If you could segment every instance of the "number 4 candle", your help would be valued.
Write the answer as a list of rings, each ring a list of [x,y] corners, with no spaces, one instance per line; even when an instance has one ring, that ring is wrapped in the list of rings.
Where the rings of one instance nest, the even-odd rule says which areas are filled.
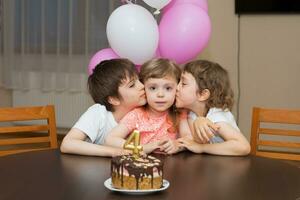
[[[138,130],[134,130],[128,138],[124,144],[123,148],[125,149],[132,150],[134,157],[136,158],[140,157],[140,153],[143,149],[141,145],[140,144],[140,132]]]

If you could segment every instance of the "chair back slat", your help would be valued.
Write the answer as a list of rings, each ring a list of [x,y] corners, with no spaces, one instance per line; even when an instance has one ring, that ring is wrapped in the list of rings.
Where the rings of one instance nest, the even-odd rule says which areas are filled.
[[[2,139],[0,141],[0,145],[7,145],[22,144],[26,144],[43,143],[50,142],[50,138],[45,136],[43,137],[34,137],[22,138],[18,138]]]
[[[47,119],[49,116],[49,111],[50,107],[46,106],[43,106],[39,107],[29,107],[9,108],[1,108],[0,117],[0,121],[3,122],[19,121],[36,120]]]
[[[0,108],[0,122],[11,123],[5,126],[0,126],[0,155],[6,155],[23,152],[40,150],[47,149],[53,149],[58,147],[57,140],[55,114],[54,105],[49,105],[45,106],[31,107],[7,108]],[[31,125],[18,125],[13,122],[17,122],[22,123],[19,121],[30,121]],[[41,119],[45,124],[41,125]],[[46,131],[47,136],[44,136]],[[44,147],[46,143],[47,147]],[[30,137],[27,136],[30,134]]]
[[[46,131],[50,130],[50,129],[49,125],[29,125],[27,126],[14,126],[4,127],[0,127],[0,134],[3,133],[16,133],[21,132],[19,133],[29,132],[42,131]]]
[[[260,122],[278,123],[293,124],[300,124],[300,110],[292,110],[274,109],[260,109],[259,114],[259,118]]]
[[[252,114],[251,139],[251,154],[254,155],[267,157],[281,159],[296,160],[300,160],[300,143],[292,141],[286,141],[288,135],[290,137],[295,137],[300,139],[300,130],[291,130],[279,128],[275,126],[276,124],[285,125],[300,125],[300,110],[274,109],[262,108],[254,107]],[[272,128],[267,128],[263,127],[266,123]],[[262,136],[266,136],[269,135],[270,137],[263,138]],[[286,148],[279,151],[278,148]],[[272,136],[274,140],[271,140],[270,136]],[[284,137],[285,141],[282,141]],[[277,137],[276,139],[273,137]],[[278,137],[283,136],[280,138]]]
[[[291,136],[300,136],[300,131],[295,130],[291,130],[277,129],[263,128],[259,128],[258,132],[261,134],[276,135]]]
[[[282,153],[266,152],[257,152],[257,154],[255,155],[259,156],[271,158],[286,160],[293,160],[300,161],[300,159],[299,155],[295,154]]]
[[[266,146],[280,147],[295,148],[300,148],[300,143],[294,142],[289,142],[273,141],[263,140],[259,140],[257,144],[257,145]]]

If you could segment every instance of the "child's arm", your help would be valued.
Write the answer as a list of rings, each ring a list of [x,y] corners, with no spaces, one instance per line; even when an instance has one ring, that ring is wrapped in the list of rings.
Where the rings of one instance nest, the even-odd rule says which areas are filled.
[[[110,132],[105,141],[105,144],[115,147],[123,148],[124,145],[126,141],[124,138],[126,138],[127,135],[131,133],[130,132],[126,126],[127,125],[121,124],[120,124],[117,126]],[[147,154],[148,153],[150,153],[156,149],[158,149],[163,142],[164,141],[158,141],[154,142],[142,145],[143,147],[143,152]]]
[[[194,141],[182,138],[183,139],[178,139],[181,144],[181,145],[192,151],[196,153],[205,153],[219,155],[245,155],[249,154],[250,150],[250,146],[249,143],[242,133],[232,127],[228,124],[224,122],[220,122],[216,124],[218,124],[220,128],[219,128],[218,132],[219,134],[225,141],[221,143],[209,144],[201,144],[197,143]]]
[[[78,129],[74,128],[72,128],[64,138],[63,140],[60,148],[61,152],[66,153],[83,155],[96,156],[114,156],[127,154],[129,152],[122,150],[124,149],[100,145],[87,142],[85,140],[88,136],[83,132]]]
[[[177,140],[167,139],[165,140],[161,140],[161,143],[159,148],[160,150],[161,151],[167,154],[174,154],[184,150],[186,148],[182,146],[181,146],[179,142]]]
[[[156,141],[142,145],[143,147],[143,152],[147,154],[152,152],[158,149],[160,150],[158,151],[166,152],[164,151],[162,146],[168,142],[168,140],[158,140],[160,141]]]
[[[218,131],[219,135],[225,140],[222,143],[210,144],[210,147],[206,146],[204,147],[205,152],[214,154],[223,155],[246,155],[250,153],[250,145],[249,143],[243,134],[238,130],[234,128],[230,125],[228,123],[222,122],[217,122],[219,123],[215,123],[220,127]]]
[[[124,138],[126,138],[130,131],[128,129],[125,124],[119,124],[111,130],[111,131],[108,135],[105,140],[105,144],[109,145],[110,146],[116,147],[123,148],[124,145],[126,141]]]
[[[219,127],[219,126],[211,121],[205,117],[197,117],[197,118],[193,123],[193,130],[194,128],[193,136],[194,140],[199,143],[208,143],[211,138],[214,137],[214,132],[218,131]]]
[[[179,145],[178,141],[176,140],[167,139],[162,145],[160,149],[166,153],[169,154],[174,154],[179,152],[185,150],[185,148]],[[185,119],[181,119],[179,125],[179,138],[192,138],[191,134],[191,130],[188,123],[187,118],[183,118]]]
[[[179,129],[179,138],[187,137],[192,138],[192,131],[189,125],[188,119],[182,119],[180,120]]]

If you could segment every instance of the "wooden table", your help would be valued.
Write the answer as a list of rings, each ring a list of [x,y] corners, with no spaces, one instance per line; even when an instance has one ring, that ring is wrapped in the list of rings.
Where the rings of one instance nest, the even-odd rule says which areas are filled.
[[[282,161],[278,160],[248,156],[249,157],[226,157],[206,155],[198,155],[187,152],[184,152],[177,155],[166,157],[164,170],[166,179],[170,182],[170,186],[167,190],[149,195],[143,196],[135,196],[112,192],[103,186],[103,182],[110,177],[110,159],[108,158],[68,155],[63,155],[57,150],[44,151],[18,154],[4,157],[0,157],[0,200],[24,199],[33,200],[59,199],[64,200],[74,200],[135,199],[167,199],[174,200],[179,199],[190,200],[194,199],[201,200],[216,199],[227,200],[296,200],[300,199],[300,168],[295,165],[291,165]]]

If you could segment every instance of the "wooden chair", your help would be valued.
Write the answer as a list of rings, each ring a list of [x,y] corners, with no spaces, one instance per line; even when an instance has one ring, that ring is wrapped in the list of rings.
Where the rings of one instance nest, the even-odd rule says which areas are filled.
[[[273,158],[291,160],[300,160],[300,156],[299,152],[300,148],[300,143],[291,141],[281,141],[287,137],[300,137],[299,124],[300,126],[300,110],[290,110],[270,109],[254,107],[252,117],[251,143],[251,154],[254,155]],[[281,128],[283,124],[291,126],[292,125],[299,126],[293,130],[285,128]],[[262,136],[264,135],[269,138],[273,137],[277,137],[277,140],[263,139]],[[267,150],[260,147],[276,148],[281,150]],[[270,125],[266,128],[263,126]],[[289,151],[285,150],[289,147]],[[299,150],[297,151],[292,151],[290,150]],[[271,126],[271,128],[268,127]]]
[[[48,106],[34,107],[5,108],[0,108],[0,156],[5,155],[13,154],[23,152],[39,150],[48,149],[54,149],[58,147],[57,140],[56,128],[55,113],[54,106],[50,105],[46,105]],[[34,122],[34,125],[27,125],[21,124],[17,121],[30,121]],[[40,124],[41,120],[46,121],[46,123]],[[42,132],[47,132],[47,136],[45,133]],[[39,122],[35,121],[39,119]],[[5,126],[1,125],[5,123]],[[40,146],[37,149],[36,146]],[[28,138],[29,132],[30,134]]]

